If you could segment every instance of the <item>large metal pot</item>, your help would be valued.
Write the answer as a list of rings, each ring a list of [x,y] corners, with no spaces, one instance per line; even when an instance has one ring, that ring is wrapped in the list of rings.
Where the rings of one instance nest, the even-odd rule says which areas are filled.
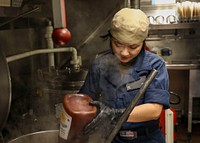
[[[11,81],[10,74],[8,66],[4,53],[0,50],[0,73],[1,77],[0,82],[0,132],[3,129],[6,123],[8,115],[10,111],[11,97]]]
[[[46,130],[48,131],[43,131],[31,133],[26,135],[21,136],[8,142],[9,143],[56,143],[60,142],[58,140],[58,135],[59,131],[57,130]]]

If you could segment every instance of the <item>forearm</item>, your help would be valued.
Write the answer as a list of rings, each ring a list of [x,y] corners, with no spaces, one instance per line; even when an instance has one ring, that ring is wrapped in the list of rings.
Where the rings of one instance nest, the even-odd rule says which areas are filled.
[[[142,122],[151,120],[155,120],[159,118],[160,115],[163,108],[163,105],[154,103],[146,103],[148,104],[143,104],[135,107],[132,112],[131,112],[127,121],[130,122]]]

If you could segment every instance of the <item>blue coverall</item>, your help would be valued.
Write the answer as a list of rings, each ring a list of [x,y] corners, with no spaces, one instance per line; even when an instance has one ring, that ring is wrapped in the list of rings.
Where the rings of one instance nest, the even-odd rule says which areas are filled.
[[[139,82],[142,77],[148,76],[152,69],[157,69],[158,73],[155,78],[147,89],[144,95],[141,99],[137,104],[138,105],[146,103],[158,103],[163,105],[164,109],[170,108],[169,97],[169,84],[168,73],[165,64],[164,60],[160,57],[152,53],[142,49],[138,56],[132,61],[131,66],[125,73],[122,77],[119,70],[121,64],[117,57],[113,54],[111,50],[105,54],[95,59],[93,63],[90,67],[89,71],[83,86],[82,87],[79,92],[87,94],[94,100],[98,100],[110,107],[117,108],[126,108],[130,103],[133,99],[137,92],[140,87],[138,84],[134,85],[138,80]],[[149,135],[144,136],[131,140],[122,139],[118,135],[114,138],[113,143],[159,143],[164,143],[165,141],[164,137],[160,129],[159,129],[152,133],[146,133]],[[129,122],[124,123],[121,129],[124,130],[133,130],[151,125],[159,124],[159,119],[155,120],[137,123]],[[131,88],[127,86],[132,84]]]

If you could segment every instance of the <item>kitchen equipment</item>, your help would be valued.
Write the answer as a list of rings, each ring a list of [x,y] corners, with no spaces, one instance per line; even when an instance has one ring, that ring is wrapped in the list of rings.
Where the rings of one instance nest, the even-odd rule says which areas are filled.
[[[4,54],[0,49],[0,65],[1,69],[0,72],[1,77],[0,84],[0,132],[4,127],[5,125],[10,111],[11,99],[11,80],[10,73],[6,59]]]
[[[171,63],[171,59],[172,51],[170,48],[166,47],[167,48],[162,48],[161,51],[161,55],[162,57],[165,61],[165,63]]]
[[[155,17],[155,20],[156,24],[164,24],[165,20],[164,16],[160,15],[159,15]]]
[[[58,140],[58,135],[59,131],[57,130],[48,130],[44,131],[36,132],[24,135],[10,141],[7,143],[59,143]]]
[[[152,24],[156,24],[155,19],[153,16],[148,16],[149,23]]]
[[[176,23],[176,17],[173,15],[169,15],[168,17],[167,15],[166,22],[166,23],[171,24]]]
[[[41,84],[48,88],[53,89],[65,90],[72,91],[76,90],[78,91],[80,89],[84,82],[85,78],[87,74],[87,70],[83,69],[76,70],[72,68],[68,68],[61,70],[54,67],[51,67],[43,69],[38,69],[38,76],[39,82],[43,83]]]
[[[176,3],[177,11],[179,22],[195,22],[200,20],[200,4],[199,2],[183,1],[185,2],[180,2],[182,3],[178,2]]]

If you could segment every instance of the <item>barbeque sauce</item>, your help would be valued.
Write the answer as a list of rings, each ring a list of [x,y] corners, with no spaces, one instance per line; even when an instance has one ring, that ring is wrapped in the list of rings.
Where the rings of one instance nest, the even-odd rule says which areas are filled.
[[[68,94],[64,96],[63,107],[63,109],[61,113],[60,122],[60,128],[59,137],[60,143],[82,143],[87,142],[88,136],[87,136],[83,134],[83,130],[86,125],[92,121],[96,115],[96,112],[97,110],[95,106],[90,106],[89,104],[92,100],[89,96],[82,94]]]

